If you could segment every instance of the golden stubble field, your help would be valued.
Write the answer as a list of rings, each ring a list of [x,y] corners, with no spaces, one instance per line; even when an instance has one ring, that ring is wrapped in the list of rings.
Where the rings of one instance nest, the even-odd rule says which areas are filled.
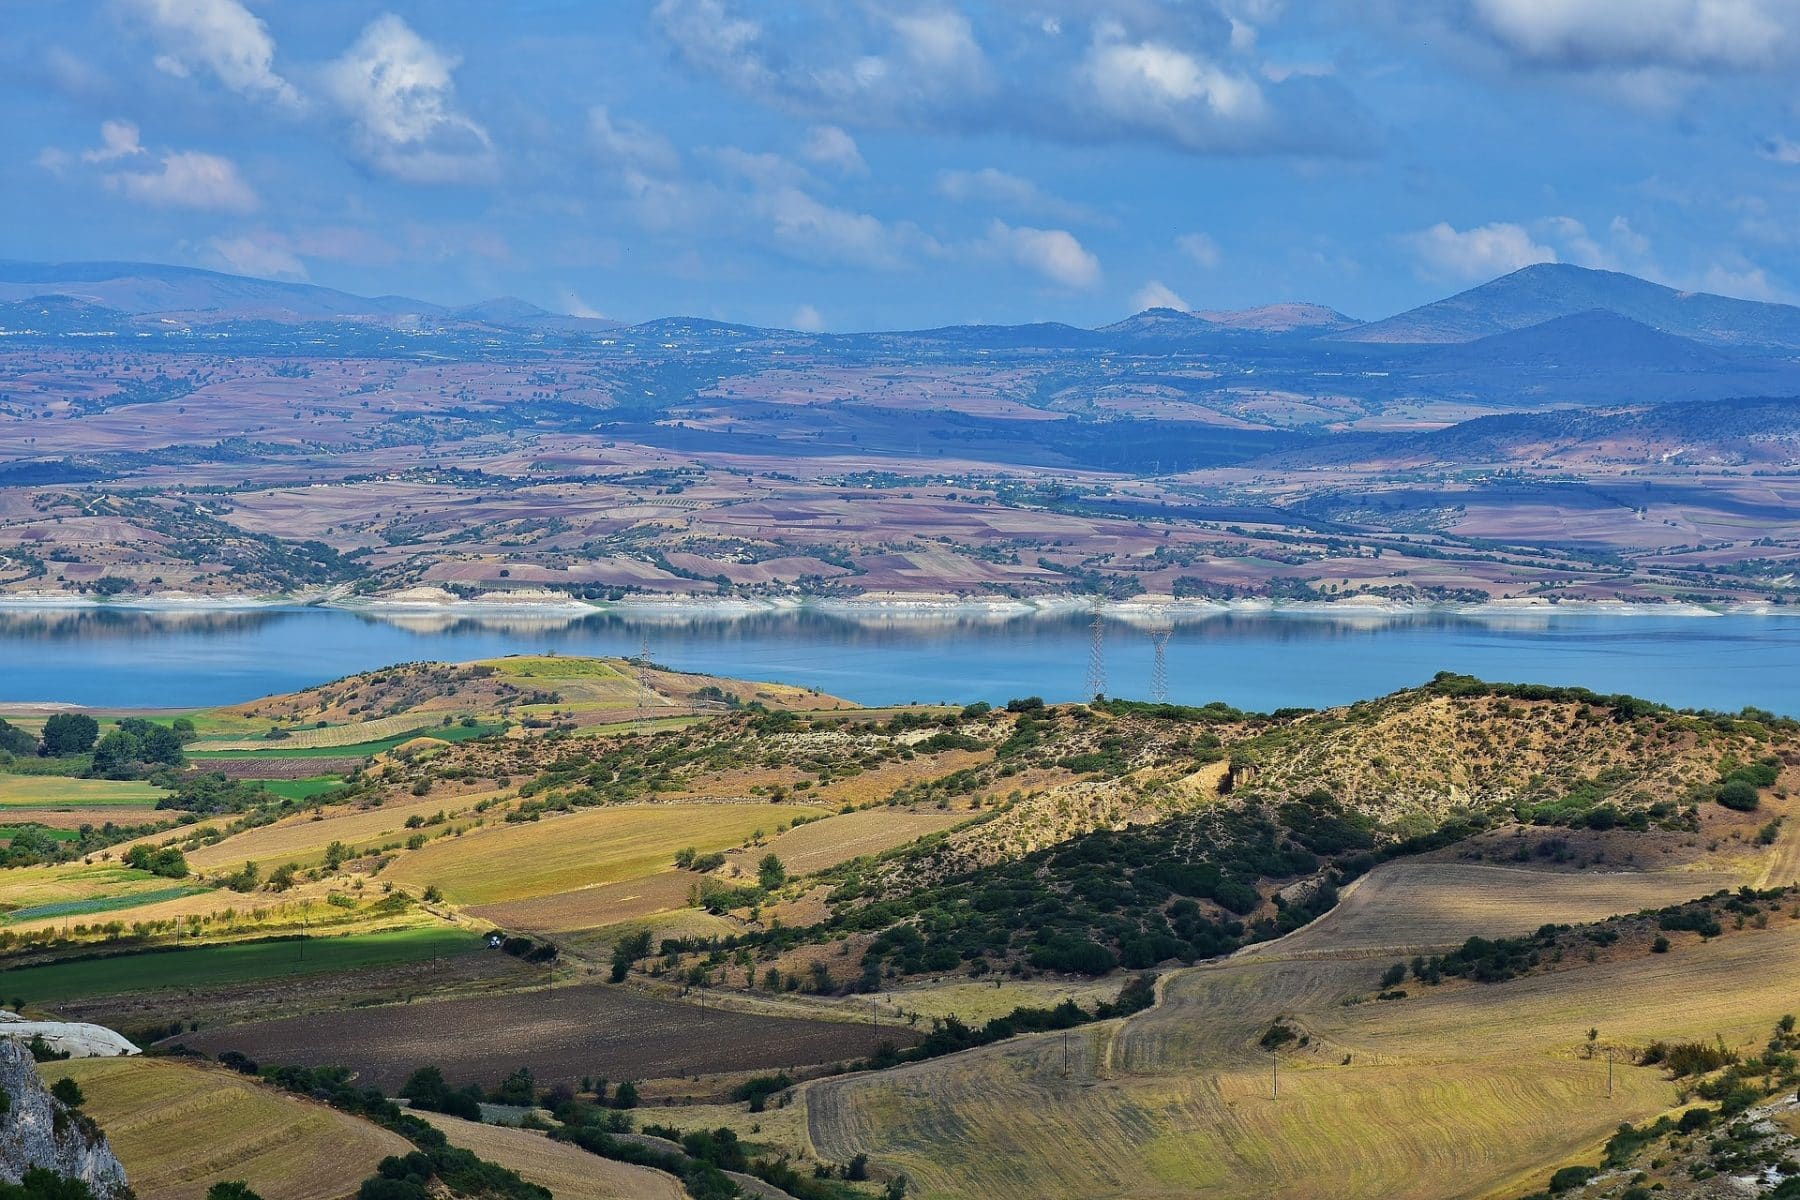
[[[1519,933],[1548,921],[1578,921],[1683,899],[1738,880],[1695,872],[1587,875],[1438,863],[1396,863],[1376,870],[1333,915],[1289,938],[1165,978],[1161,1005],[1131,1019],[1030,1038],[881,1074],[815,1083],[805,1089],[810,1140],[819,1155],[842,1162],[859,1151],[910,1177],[916,1195],[970,1200],[1044,1197],[1353,1197],[1437,1200],[1530,1190],[1554,1165],[1595,1150],[1622,1120],[1640,1120],[1676,1103],[1675,1088],[1659,1070],[1623,1065],[1631,1048],[1656,1039],[1713,1039],[1754,1048],[1781,1014],[1798,1006],[1792,984],[1800,975],[1800,921],[1785,920],[1706,943],[1684,934],[1672,953],[1603,960],[1487,986],[1455,981],[1435,989],[1410,982],[1404,1001],[1343,1003],[1374,994],[1381,969],[1414,949],[1454,944],[1473,933]],[[1274,1060],[1257,1042],[1277,1018],[1309,1039]],[[1608,1099],[1604,1051],[1610,1046],[1620,1060]],[[1598,1028],[1600,1053],[1586,1057],[1588,1029]]]
[[[213,1183],[242,1180],[266,1200],[334,1200],[352,1194],[385,1156],[407,1153],[412,1147],[404,1138],[321,1104],[282,1093],[226,1069],[179,1060],[135,1057],[46,1063],[40,1070],[47,1082],[66,1075],[77,1081],[86,1096],[85,1108],[105,1130],[139,1200],[200,1200]]]

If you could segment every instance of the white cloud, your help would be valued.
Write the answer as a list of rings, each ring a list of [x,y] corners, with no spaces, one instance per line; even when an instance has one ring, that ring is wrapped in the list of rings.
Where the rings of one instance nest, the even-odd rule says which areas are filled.
[[[834,266],[845,265],[887,270],[903,269],[921,253],[935,253],[940,249],[933,240],[908,223],[890,224],[872,215],[831,206],[794,186],[780,186],[756,193],[751,202],[766,221],[777,246],[794,257]]]
[[[939,174],[935,188],[940,195],[960,203],[985,202],[1016,211],[1074,222],[1090,222],[1102,219],[1091,208],[1065,200],[1046,192],[1031,180],[991,167],[974,170],[946,170]]]
[[[1800,11],[1788,0],[1471,0],[1471,16],[1486,33],[1516,58],[1538,65],[1579,69],[1618,67],[1664,67],[1698,71],[1768,69],[1782,65],[1800,27]]]
[[[117,173],[107,176],[107,183],[133,199],[160,207],[178,207],[231,212],[250,212],[259,206],[259,198],[230,159],[195,151],[182,151],[162,155],[161,170]]]
[[[573,317],[589,319],[605,319],[605,314],[588,303],[573,289],[565,289],[561,294],[560,300],[566,314]]]
[[[268,98],[289,107],[299,107],[301,95],[273,68],[275,46],[265,23],[236,0],[131,0],[131,8],[147,22],[163,52],[154,60],[158,69],[184,78],[196,67],[203,67],[235,92]]]
[[[1039,274],[1059,286],[1074,289],[1092,288],[1101,280],[1100,262],[1072,234],[1065,230],[1010,226],[996,219],[990,225],[985,245],[990,251]]]
[[[794,312],[789,321],[791,328],[804,332],[822,332],[826,327],[824,318],[818,309],[810,304],[801,304]]]
[[[227,270],[236,274],[268,278],[305,279],[307,274],[304,264],[279,238],[260,235],[245,235],[233,237],[216,237],[207,242],[211,257]]]
[[[1192,232],[1178,236],[1175,243],[1180,252],[1198,266],[1209,270],[1218,267],[1221,261],[1221,252],[1215,240],[1205,232]]]
[[[680,156],[674,146],[664,137],[638,122],[614,117],[606,106],[596,106],[589,111],[589,133],[595,146],[609,163],[622,167],[632,167],[664,174],[674,173],[680,166]]]
[[[491,141],[485,129],[455,107],[453,72],[460,62],[419,37],[401,18],[387,13],[369,24],[345,54],[325,67],[323,77],[329,93],[352,123],[357,151],[371,167],[403,181],[418,183],[465,183],[490,179],[496,171]]]
[[[1151,279],[1135,293],[1132,302],[1134,312],[1155,308],[1175,309],[1184,312],[1191,311],[1191,307],[1186,300],[1160,281]]]
[[[1559,261],[1556,251],[1535,241],[1527,230],[1518,224],[1498,222],[1460,231],[1443,221],[1406,237],[1422,272],[1432,278],[1459,280],[1479,280],[1506,274],[1533,264]]]
[[[101,143],[99,147],[81,152],[80,158],[83,162],[92,163],[106,162],[146,153],[140,142],[138,127],[130,122],[108,120],[101,125]]]
[[[1102,36],[1092,46],[1081,72],[1096,110],[1123,127],[1157,133],[1182,146],[1196,150],[1228,149],[1248,132],[1266,127],[1272,114],[1259,82],[1171,45],[1153,41],[1130,42]]]
[[[801,151],[802,157],[817,165],[830,167],[846,175],[867,175],[868,167],[854,138],[846,131],[836,125],[816,125],[811,128]]]
[[[1780,291],[1769,278],[1764,268],[1745,262],[1736,262],[1731,264],[1714,263],[1707,268],[1696,284],[1699,290],[1730,296],[1759,300],[1776,300],[1782,297]]]

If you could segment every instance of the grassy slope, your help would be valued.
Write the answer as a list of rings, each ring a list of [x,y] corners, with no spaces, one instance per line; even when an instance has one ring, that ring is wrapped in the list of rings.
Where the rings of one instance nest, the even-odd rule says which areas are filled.
[[[797,815],[819,815],[819,809],[765,804],[627,805],[598,808],[511,825],[485,828],[458,838],[440,840],[402,858],[387,874],[397,881],[421,885],[436,884],[452,902],[489,905],[644,876],[665,869],[675,851],[691,845],[704,852],[739,845],[758,829],[772,832],[776,824]]]
[[[323,1105],[282,1094],[235,1073],[172,1059],[124,1058],[47,1063],[40,1071],[48,1081],[67,1076],[76,1080],[86,1096],[85,1109],[103,1126],[140,1200],[200,1200],[213,1183],[242,1180],[266,1200],[336,1200],[352,1193],[384,1157],[411,1149],[405,1139]]]
[[[1612,1101],[1604,1097],[1604,1066],[1579,1054],[1587,1027],[1599,1026],[1610,1043],[1631,1044],[1662,1037],[1757,1039],[1793,1001],[1787,982],[1800,964],[1800,922],[1781,921],[1766,931],[1499,984],[1419,989],[1407,1001],[1343,1006],[1344,997],[1372,993],[1374,978],[1400,950],[1334,949],[1329,918],[1287,940],[1170,977],[1162,1006],[1127,1022],[1091,1027],[1073,1035],[1071,1079],[1063,1081],[1060,1037],[1033,1038],[882,1075],[814,1085],[807,1093],[812,1137],[822,1153],[841,1160],[860,1150],[910,1174],[924,1195],[949,1197],[1325,1195],[1438,1198],[1479,1195],[1501,1182],[1586,1150],[1622,1120],[1642,1118],[1674,1102],[1674,1088],[1655,1070],[1620,1067]],[[1371,878],[1358,928],[1386,928],[1394,948],[1459,939],[1498,913],[1511,930],[1598,915],[1619,901],[1597,896],[1592,877],[1524,871],[1498,882],[1490,869],[1450,870],[1390,885],[1383,873],[1404,874],[1411,864],[1393,864]],[[1276,1017],[1286,1017],[1312,1038],[1309,1047],[1284,1054],[1280,1101],[1271,1099],[1271,1061],[1256,1041]],[[1692,874],[1642,878],[1629,904],[1690,895]]]
[[[0,774],[0,809],[15,807],[97,807],[142,806],[150,809],[168,792],[144,782]]]

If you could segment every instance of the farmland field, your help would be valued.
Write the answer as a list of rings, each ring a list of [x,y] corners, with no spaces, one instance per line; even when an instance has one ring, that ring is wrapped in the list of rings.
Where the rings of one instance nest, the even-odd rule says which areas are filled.
[[[359,1009],[325,1016],[212,1027],[182,1040],[212,1054],[235,1048],[262,1062],[351,1066],[369,1084],[393,1090],[419,1065],[438,1064],[450,1080],[494,1084],[519,1066],[530,1067],[540,1084],[575,1081],[587,1074],[617,1080],[783,1068],[853,1059],[872,1052],[882,1040],[907,1045],[916,1035],[898,1027],[759,1015],[661,999],[606,985],[584,985],[484,997]]]
[[[495,904],[636,878],[666,869],[675,851],[691,846],[705,853],[744,843],[757,829],[772,831],[775,825],[796,815],[821,816],[819,808],[763,804],[677,804],[609,806],[547,817],[542,820],[480,829],[460,838],[438,840],[398,861],[387,874],[397,882],[438,886],[449,900],[470,905]]]
[[[133,1057],[46,1063],[40,1070],[47,1082],[66,1076],[76,1080],[86,1097],[85,1109],[102,1125],[140,1200],[201,1200],[212,1184],[231,1180],[243,1181],[266,1200],[336,1200],[352,1193],[386,1155],[406,1153],[411,1147],[403,1138],[321,1104],[285,1094],[230,1071],[175,1059]]]
[[[519,1172],[528,1181],[549,1188],[556,1200],[680,1200],[688,1194],[671,1174],[602,1158],[569,1144],[551,1141],[540,1132],[477,1123],[438,1113],[420,1114],[445,1133],[452,1145],[465,1148],[488,1160]]]
[[[1368,996],[1389,954],[1461,936],[1473,896],[1486,893],[1504,923],[1523,926],[1604,909],[1591,878],[1517,871],[1509,898],[1480,867],[1466,884],[1438,864],[1391,864],[1372,876],[1352,930],[1393,929],[1389,948],[1368,935],[1338,957],[1325,956],[1329,917],[1293,938],[1170,977],[1161,1006],[1126,1021],[1087,1027],[1071,1035],[1070,1078],[1064,1081],[1061,1037],[1049,1034],[874,1076],[813,1083],[806,1091],[812,1141],[830,1158],[865,1151],[908,1172],[927,1195],[948,1197],[1321,1195],[1434,1198],[1485,1195],[1495,1184],[1592,1150],[1620,1120],[1639,1120],[1674,1103],[1674,1088],[1658,1070],[1620,1066],[1612,1100],[1605,1097],[1603,1063],[1582,1056],[1584,1030],[1598,1027],[1602,1045],[1641,1045],[1655,1038],[1713,1038],[1749,1048],[1793,1002],[1789,982],[1800,967],[1800,921],[1657,955],[1609,960],[1498,984],[1419,988],[1405,1000],[1344,1005],[1346,997]],[[1306,1033],[1308,1045],[1282,1053],[1279,1100],[1271,1098],[1271,1063],[1257,1039],[1279,1017]],[[1673,874],[1616,895],[1631,907],[1687,894],[1690,877]]]
[[[88,779],[51,776],[0,774],[0,811],[15,808],[75,808],[140,806],[153,809],[155,802],[169,794],[163,789],[144,782]]]
[[[278,738],[205,738],[188,746],[190,753],[210,751],[335,748],[380,742],[391,738],[438,729],[445,717],[436,713],[404,713],[366,721],[317,727],[279,727],[285,736]]]
[[[266,748],[205,750],[193,750],[187,756],[198,764],[216,761],[278,759],[332,759],[370,756],[392,750],[417,737],[423,736],[446,742],[458,742],[492,735],[502,730],[500,725],[480,724],[473,726],[453,725],[397,734],[374,740],[352,743],[310,746],[295,746],[286,741],[270,742]]]
[[[326,973],[484,951],[482,940],[466,931],[430,926],[410,929],[343,936],[225,944],[186,949],[106,956],[35,966],[9,968],[6,973],[7,989],[34,1004],[52,1004],[89,997],[174,988],[199,988],[284,976]]]
[[[482,793],[451,799],[413,799],[366,809],[338,806],[325,809],[320,820],[309,814],[298,814],[275,823],[240,833],[222,842],[199,848],[188,856],[190,864],[201,870],[240,866],[245,860],[264,864],[293,862],[308,866],[323,858],[327,845],[340,840],[354,851],[393,841],[403,841],[411,832],[404,823],[410,818],[430,819],[440,812],[462,813],[492,793]],[[417,831],[435,836],[446,827],[440,823]]]

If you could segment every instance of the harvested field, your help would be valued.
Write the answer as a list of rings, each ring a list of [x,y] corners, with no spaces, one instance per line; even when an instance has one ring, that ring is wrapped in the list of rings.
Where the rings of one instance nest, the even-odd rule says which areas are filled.
[[[352,1193],[385,1156],[407,1153],[411,1145],[399,1136],[318,1103],[281,1093],[235,1072],[180,1060],[133,1057],[48,1063],[41,1070],[47,1081],[66,1076],[76,1079],[86,1097],[85,1109],[102,1125],[140,1200],[200,1200],[213,1183],[242,1180],[266,1200],[337,1200]]]
[[[1473,935],[1510,936],[1530,932],[1547,922],[1580,923],[1674,903],[1747,882],[1736,873],[1721,871],[1624,872],[1620,871],[1554,872],[1461,863],[1395,862],[1358,881],[1331,913],[1280,942],[1248,949],[1245,957],[1343,957],[1375,952],[1411,954],[1454,947]]]
[[[1674,1103],[1675,1087],[1656,1069],[1619,1066],[1613,1098],[1605,1096],[1605,1064],[1584,1054],[1586,1029],[1598,1027],[1601,1047],[1630,1048],[1657,1038],[1724,1039],[1749,1049],[1792,1004],[1791,980],[1800,969],[1800,922],[1786,920],[1705,943],[1692,938],[1665,955],[1638,954],[1492,984],[1409,985],[1404,1001],[1343,1003],[1372,994],[1384,959],[1410,948],[1594,917],[1711,890],[1714,878],[1679,871],[1636,878],[1400,862],[1377,869],[1336,913],[1288,939],[1169,977],[1161,1006],[1128,1020],[1087,1027],[1070,1036],[1070,1078],[1064,1080],[1060,1035],[1039,1036],[874,1076],[822,1081],[806,1088],[810,1135],[822,1155],[841,1161],[859,1151],[908,1174],[925,1196],[1035,1199],[1044,1195],[1448,1198],[1523,1191],[1549,1166],[1594,1149],[1621,1120],[1642,1120]],[[1258,1039],[1280,1017],[1309,1040],[1281,1052],[1279,1101],[1271,1098],[1271,1058]],[[1329,958],[1332,931],[1349,948]]]
[[[246,757],[208,759],[198,765],[207,772],[221,774],[231,779],[299,780],[324,775],[346,775],[363,765],[362,757],[325,757],[279,758],[250,756]]]
[[[451,1144],[469,1150],[483,1158],[518,1172],[525,1180],[548,1188],[558,1200],[681,1200],[687,1193],[676,1178],[666,1173],[606,1159],[565,1143],[555,1142],[535,1131],[481,1124],[438,1113],[419,1114],[445,1133]]]
[[[583,985],[497,996],[362,1009],[320,1017],[250,1023],[206,1029],[183,1040],[212,1054],[235,1048],[265,1063],[340,1064],[356,1069],[361,1081],[392,1092],[418,1065],[438,1064],[451,1081],[494,1084],[519,1066],[530,1067],[540,1084],[578,1081],[584,1074],[617,1080],[795,1067],[854,1059],[873,1051],[882,1040],[904,1044],[917,1038],[907,1030],[852,1023],[758,1015],[654,998],[616,986]]]
[[[754,859],[771,852],[779,856],[791,874],[805,874],[823,870],[860,856],[885,851],[970,819],[970,812],[929,808],[917,810],[884,807],[837,815],[788,830],[772,839],[765,848],[744,854],[746,868],[754,870]]]
[[[797,814],[822,815],[817,808],[763,804],[625,805],[589,809],[530,822],[483,828],[460,838],[439,840],[398,860],[385,874],[395,881],[423,886],[436,884],[452,902],[475,905],[494,904],[633,879],[667,869],[676,850],[691,846],[705,853],[745,843],[756,830],[767,830]]]
[[[155,810],[142,805],[129,807],[83,806],[60,808],[0,807],[0,813],[8,825],[37,824],[58,829],[75,830],[84,825],[103,826],[109,823],[131,827],[172,819],[180,814]]]
[[[511,902],[468,909],[470,914],[493,922],[503,928],[539,931],[549,933],[594,929],[645,918],[683,907],[700,877],[688,871],[666,870],[645,877]]]
[[[165,790],[144,782],[71,778],[60,776],[39,776],[0,774],[0,808],[36,808],[57,809],[134,807],[139,811],[138,820],[146,819],[141,812],[168,794]]]
[[[308,867],[323,859],[328,844],[339,840],[355,852],[406,839],[413,831],[405,827],[409,816],[427,820],[439,813],[462,813],[495,793],[479,793],[450,799],[439,797],[361,808],[344,805],[326,807],[319,820],[310,813],[302,813],[265,826],[244,831],[215,844],[201,847],[187,855],[190,865],[197,870],[235,869],[250,860],[262,866],[291,862]],[[445,824],[435,824],[415,830],[434,837],[445,830]],[[461,824],[467,821],[453,820],[447,824]]]
[[[444,717],[437,713],[408,713],[361,722],[313,727],[280,727],[286,736],[278,738],[205,738],[191,744],[188,749],[192,752],[238,750],[308,749],[331,748],[381,741],[399,735],[432,731],[441,725]]]

